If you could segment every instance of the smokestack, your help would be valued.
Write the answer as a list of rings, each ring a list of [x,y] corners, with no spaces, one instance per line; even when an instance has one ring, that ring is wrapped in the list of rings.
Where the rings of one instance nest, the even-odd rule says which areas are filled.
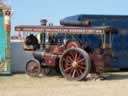
[[[46,35],[43,31],[40,35],[41,44],[40,48],[41,46],[41,50],[45,49],[45,35]],[[44,19],[40,20],[41,25],[42,27],[47,25],[47,19]]]
[[[48,21],[46,20],[48,19],[42,19],[41,21],[40,19],[41,26],[46,26]]]

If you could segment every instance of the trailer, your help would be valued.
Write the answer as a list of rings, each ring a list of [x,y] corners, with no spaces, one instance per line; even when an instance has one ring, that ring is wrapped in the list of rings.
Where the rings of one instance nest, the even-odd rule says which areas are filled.
[[[103,14],[105,15],[95,14],[78,14],[80,15],[69,16],[64,18],[60,20],[60,24],[66,26],[89,26],[87,27],[92,26],[110,26],[115,29],[116,29],[117,33],[116,34],[112,34],[112,47],[113,57],[111,61],[111,64],[112,68],[121,69],[128,69],[128,65],[127,61],[128,63],[127,57],[128,59],[128,43],[127,45],[128,39],[127,40],[128,36],[128,15],[107,15]]]

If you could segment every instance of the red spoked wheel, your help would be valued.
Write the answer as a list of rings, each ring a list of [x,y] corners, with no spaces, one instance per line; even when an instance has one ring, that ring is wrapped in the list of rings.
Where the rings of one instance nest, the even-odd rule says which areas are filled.
[[[38,77],[40,73],[41,69],[40,63],[34,60],[31,60],[27,62],[26,67],[26,73],[30,76],[34,77]]]
[[[63,53],[63,54],[60,60],[60,62],[59,67],[61,72],[63,76],[70,80],[81,80],[85,78],[88,74],[90,71],[90,66],[91,68],[89,56],[83,49],[77,48],[71,48],[67,50]]]

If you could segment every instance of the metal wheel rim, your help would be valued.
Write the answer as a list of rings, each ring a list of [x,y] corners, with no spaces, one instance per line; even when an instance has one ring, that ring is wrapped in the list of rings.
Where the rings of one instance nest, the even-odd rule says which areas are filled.
[[[87,63],[89,63],[87,59],[88,59],[90,58],[85,58],[85,57],[83,53],[84,51],[82,49],[78,48],[72,48],[69,53],[68,51],[66,52],[65,52],[60,61],[60,67],[59,65],[62,75],[71,80],[80,80],[84,79],[84,76],[85,78],[87,74],[90,69],[90,68]]]
[[[34,77],[39,76],[40,72],[40,64],[33,60],[31,60],[27,63],[26,68],[26,72],[29,76],[33,76]]]

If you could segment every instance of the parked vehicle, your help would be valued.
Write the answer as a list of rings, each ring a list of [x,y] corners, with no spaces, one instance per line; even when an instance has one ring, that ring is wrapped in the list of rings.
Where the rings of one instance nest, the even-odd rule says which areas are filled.
[[[112,67],[110,63],[112,59],[113,53],[113,44],[112,34],[117,34],[116,30],[108,26],[92,27],[79,27],[59,26],[17,26],[16,25],[15,30],[19,32],[31,32],[31,34],[30,35],[26,37],[24,51],[28,51],[33,53],[34,60],[29,60],[26,65],[26,73],[31,76],[37,76],[41,73],[45,74],[46,76],[50,72],[51,68],[55,68],[58,72],[59,69],[61,73],[65,78],[72,80],[81,80],[86,78],[89,73],[95,73],[99,76],[104,72],[105,68],[110,67]],[[32,32],[34,33],[39,32],[40,36],[40,44],[38,41],[37,37],[32,34]]]
[[[90,27],[95,26],[110,26],[115,29],[116,29],[116,33],[113,33],[112,36],[112,55],[113,55],[110,64],[111,62],[111,66],[112,68],[121,69],[128,69],[128,58],[127,60],[128,56],[128,43],[127,45],[128,39],[128,15],[107,15],[103,14],[105,15],[93,14],[78,14],[80,15],[69,16],[64,18],[60,20],[60,24],[64,26],[86,26]]]

